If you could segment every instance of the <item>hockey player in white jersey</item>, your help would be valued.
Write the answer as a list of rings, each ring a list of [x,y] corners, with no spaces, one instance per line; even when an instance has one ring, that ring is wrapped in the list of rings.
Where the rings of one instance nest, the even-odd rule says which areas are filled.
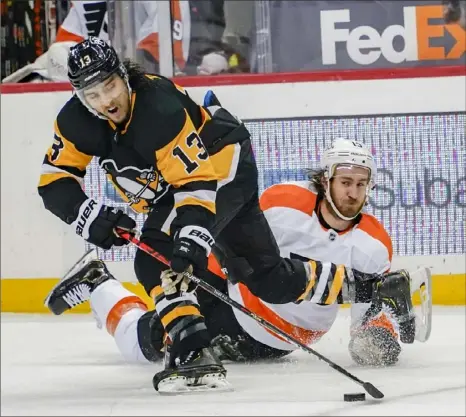
[[[430,273],[425,268],[410,275],[406,270],[390,272],[392,256],[392,242],[382,224],[374,217],[363,211],[376,180],[376,165],[370,152],[359,143],[345,140],[336,140],[322,157],[321,169],[309,172],[309,181],[279,184],[266,189],[261,197],[261,205],[284,257],[310,260],[319,279],[311,280],[305,294],[296,301],[279,304],[266,302],[243,283],[227,279],[213,257],[209,258],[209,270],[218,277],[216,286],[232,298],[301,342],[309,345],[317,341],[330,330],[336,318],[340,304],[351,303],[351,322],[349,352],[358,364],[381,366],[395,364],[401,351],[400,342],[427,341],[430,332],[431,292]],[[111,275],[102,261],[93,259],[90,254],[51,291],[46,303],[52,310],[59,305],[60,312],[89,299],[96,318],[114,337],[119,350],[128,361],[157,361],[162,357],[166,338],[162,325],[155,311],[150,311],[141,299],[126,289]],[[197,297],[216,351],[222,359],[237,361],[282,357],[297,348],[266,329],[257,322],[201,290],[197,292]],[[353,286],[344,281],[351,280],[351,274],[323,273],[324,269],[334,268],[339,264],[378,277],[363,285]],[[156,303],[172,288],[173,277],[168,270],[162,280],[162,287],[155,287],[151,295]],[[415,317],[410,295],[420,288],[425,312],[424,317]]]

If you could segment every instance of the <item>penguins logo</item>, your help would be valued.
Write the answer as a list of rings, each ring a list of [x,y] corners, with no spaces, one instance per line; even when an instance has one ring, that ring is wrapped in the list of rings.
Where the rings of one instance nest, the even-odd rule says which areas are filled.
[[[135,211],[147,213],[156,202],[166,194],[170,186],[159,173],[152,168],[146,169],[142,169],[132,166],[127,166],[119,170],[114,160],[108,159],[101,162],[101,167],[106,171],[109,178],[125,200]]]

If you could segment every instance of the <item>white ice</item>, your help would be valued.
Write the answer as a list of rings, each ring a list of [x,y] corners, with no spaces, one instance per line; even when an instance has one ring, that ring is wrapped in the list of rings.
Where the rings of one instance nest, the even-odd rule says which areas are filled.
[[[384,400],[371,400],[367,393],[367,402],[343,403],[343,393],[365,392],[361,387],[332,369],[325,363],[304,352],[296,352],[279,362],[253,365],[227,364],[228,378],[235,388],[234,393],[206,393],[171,397],[161,396],[152,388],[152,375],[161,368],[161,364],[133,365],[127,364],[121,359],[111,336],[103,330],[98,330],[91,316],[75,315],[53,316],[3,314],[1,326],[1,415],[91,415],[95,416],[142,415],[164,416],[175,415],[227,415],[231,416],[254,415],[312,416],[363,415],[466,415],[465,380],[465,309],[461,307],[435,307],[432,337],[426,344],[404,345],[399,363],[395,366],[383,369],[363,368],[352,363],[347,350],[348,336],[348,311],[342,310],[335,326],[327,336],[313,347],[361,379],[372,383],[385,394]]]

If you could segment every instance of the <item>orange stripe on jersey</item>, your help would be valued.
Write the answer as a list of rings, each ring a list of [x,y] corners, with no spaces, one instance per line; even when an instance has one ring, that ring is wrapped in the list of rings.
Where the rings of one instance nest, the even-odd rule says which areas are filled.
[[[48,159],[50,163],[59,166],[75,167],[83,171],[91,161],[93,157],[92,155],[88,155],[76,149],[75,145],[61,134],[57,121],[55,119],[55,139],[54,144],[49,149],[47,153]]]
[[[145,303],[139,297],[135,296],[129,296],[122,299],[115,304],[112,308],[108,314],[106,322],[106,327],[108,332],[113,336],[120,321],[123,316],[129,311],[136,308],[145,311],[149,310],[148,309]]]
[[[174,60],[180,69],[184,69],[186,63],[184,59],[183,54],[182,40],[172,39]],[[176,27],[182,27],[183,26],[179,0],[170,0],[171,7],[171,11],[173,26]],[[179,21],[179,25],[175,24]]]
[[[325,331],[316,331],[302,328],[285,320],[270,309],[257,297],[252,294],[246,286],[240,283],[238,285],[245,307],[277,327],[281,330],[292,336],[301,342],[307,345],[311,344],[317,341],[320,337],[326,333]],[[283,340],[283,338],[267,329],[266,330],[278,338],[278,339]]]
[[[308,189],[292,184],[278,184],[270,187],[263,192],[260,198],[260,205],[262,210],[265,211],[270,208],[275,207],[285,207],[297,210],[307,214],[311,216],[314,210],[317,200],[317,195]]]
[[[387,249],[389,256],[389,261],[392,262],[393,251],[392,240],[383,226],[376,218],[371,215],[364,213],[361,220],[357,226],[358,229],[362,230],[368,234],[375,239],[380,241]]]
[[[219,263],[212,253],[211,253],[208,258],[208,270],[212,273],[220,277],[220,278],[227,279],[226,275],[223,272]]]
[[[66,30],[62,27],[60,26],[57,32],[55,42],[68,42],[72,41],[78,43],[84,40],[84,37],[81,36],[72,32],[70,32]]]

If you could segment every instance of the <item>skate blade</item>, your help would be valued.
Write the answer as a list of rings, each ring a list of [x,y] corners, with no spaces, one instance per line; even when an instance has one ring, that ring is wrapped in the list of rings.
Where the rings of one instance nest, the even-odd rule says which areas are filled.
[[[416,327],[415,340],[423,343],[427,341],[430,337],[432,326],[432,280],[430,268],[421,268],[410,274],[412,281],[412,293],[419,292],[420,302],[421,300],[420,312],[416,311],[415,321],[416,323]]]
[[[234,390],[233,386],[229,383],[223,375],[215,374],[208,374],[201,377],[193,378],[189,378],[182,376],[176,376],[168,378],[158,383],[158,393],[162,395],[181,395],[211,392],[230,392]]]

